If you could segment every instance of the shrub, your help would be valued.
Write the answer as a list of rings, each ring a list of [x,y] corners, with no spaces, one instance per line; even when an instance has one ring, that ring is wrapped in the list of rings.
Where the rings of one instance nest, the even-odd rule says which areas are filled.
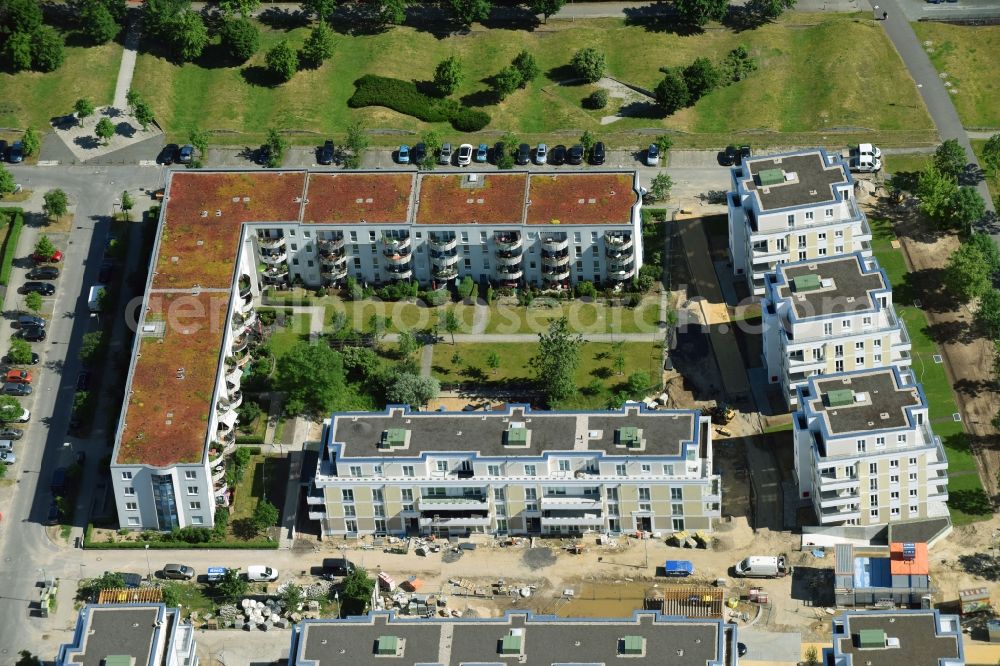
[[[299,57],[285,39],[279,42],[267,52],[265,59],[268,71],[276,78],[280,81],[285,82],[289,81],[297,70],[299,63]]]
[[[260,44],[260,33],[255,23],[243,18],[227,19],[223,24],[220,33],[221,41],[232,59],[242,64],[256,53]]]
[[[606,107],[608,102],[608,93],[605,89],[600,89],[595,91],[583,100],[583,107],[590,109],[602,109]]]
[[[597,81],[603,77],[606,65],[605,55],[596,49],[588,47],[577,51],[573,56],[571,60],[570,65],[577,74],[588,82],[592,83]]]
[[[427,122],[440,122],[448,120],[457,131],[479,131],[489,123],[491,119],[489,115],[481,111],[464,107],[453,100],[441,100],[421,93],[413,82],[367,74],[355,81],[356,91],[348,101],[350,108],[361,108],[371,106],[383,106]]]
[[[487,113],[480,110],[462,107],[451,116],[450,120],[452,125],[456,130],[466,132],[474,132],[479,131],[486,127],[491,121],[491,117]]]
[[[14,213],[0,259],[0,284],[8,285],[12,266],[12,262],[16,251],[18,240],[23,228],[23,217],[20,211]]]

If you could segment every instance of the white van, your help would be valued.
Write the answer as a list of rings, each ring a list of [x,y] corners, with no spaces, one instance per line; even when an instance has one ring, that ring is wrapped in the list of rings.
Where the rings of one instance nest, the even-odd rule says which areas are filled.
[[[736,576],[745,577],[752,577],[773,578],[782,577],[788,573],[785,556],[750,556],[736,564],[734,568]]]
[[[279,574],[278,570],[267,566],[257,565],[252,565],[247,568],[247,580],[253,582],[268,582],[277,580]]]
[[[13,440],[0,440],[0,452],[13,452]]]

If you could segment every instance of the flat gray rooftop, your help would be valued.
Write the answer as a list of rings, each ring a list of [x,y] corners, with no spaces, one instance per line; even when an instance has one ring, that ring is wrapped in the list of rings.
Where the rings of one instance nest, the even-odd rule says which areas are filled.
[[[144,665],[150,662],[154,633],[158,628],[154,626],[159,614],[159,608],[138,606],[125,608],[117,607],[104,608],[92,606],[86,616],[88,624],[82,633],[81,651],[67,652],[67,663],[85,666],[102,666],[106,657],[113,655],[133,656],[135,665]],[[166,625],[160,630],[167,631]]]
[[[624,659],[638,665],[705,666],[723,662],[724,655],[717,655],[720,625],[714,622],[655,620],[652,616],[611,621],[551,621],[529,620],[523,615],[514,615],[503,621],[446,621],[388,622],[385,615],[372,617],[370,623],[342,622],[303,622],[299,655],[290,655],[290,666],[372,666],[428,664],[451,666],[470,664],[549,666],[560,663],[611,665]],[[385,635],[404,639],[403,654],[395,658],[375,655],[378,638]],[[521,655],[499,655],[500,642],[512,629],[522,629]],[[644,638],[641,654],[625,656],[620,653],[621,641],[628,635]]]
[[[826,166],[819,150],[791,156],[751,158],[748,162],[750,176],[743,179],[744,187],[758,198],[760,211],[769,211],[798,206],[814,205],[835,200],[834,185],[847,184],[848,178],[845,169],[839,161],[832,166]],[[763,186],[759,184],[758,174],[762,171],[779,169],[788,174],[795,174],[795,179],[775,185]]]
[[[901,428],[909,425],[904,409],[924,404],[915,386],[898,387],[893,369],[887,368],[864,373],[838,376],[814,382],[819,395],[809,399],[810,408],[825,419],[828,431],[834,435],[854,432]],[[830,391],[852,390],[855,396],[862,393],[867,397],[864,401],[836,407],[827,405]]]
[[[839,653],[851,655],[854,666],[863,666],[868,662],[882,666],[939,666],[939,659],[958,657],[957,639],[953,636],[938,636],[934,613],[877,613],[869,615],[849,615],[849,636],[837,640]],[[899,638],[899,648],[865,649],[858,648],[858,631],[875,629],[884,631],[887,638]]]
[[[515,408],[510,412],[492,412],[406,413],[396,409],[390,414],[357,415],[353,414],[335,416],[333,427],[333,441],[342,444],[340,458],[389,457],[416,457],[425,452],[476,452],[485,457],[538,456],[547,451],[603,451],[611,455],[642,455],[681,456],[683,443],[693,441],[696,421],[695,412],[641,412],[631,408],[626,412],[573,413],[567,412],[526,412],[521,408]],[[638,428],[645,443],[642,449],[631,449],[615,443],[616,430],[628,427]],[[522,423],[529,433],[528,446],[506,446],[504,436],[512,423]],[[383,433],[395,429],[403,429],[409,432],[409,443],[405,448],[379,447]]]
[[[875,310],[875,300],[871,293],[889,288],[880,271],[867,272],[856,255],[819,260],[805,264],[787,265],[780,267],[788,285],[778,288],[778,295],[784,299],[789,299],[797,317],[803,319],[811,317],[865,312]],[[809,290],[795,290],[795,278],[814,275],[821,281],[830,281],[831,285]]]

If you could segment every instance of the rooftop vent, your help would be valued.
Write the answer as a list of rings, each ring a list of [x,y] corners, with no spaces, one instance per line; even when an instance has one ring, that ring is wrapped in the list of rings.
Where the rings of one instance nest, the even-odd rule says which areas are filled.
[[[376,641],[375,652],[376,656],[402,656],[404,647],[405,639],[396,636],[388,635],[383,635],[378,637]]]
[[[807,274],[805,275],[798,276],[793,279],[793,287],[796,292],[804,292],[813,291],[821,288],[821,282],[819,276],[814,274]]]
[[[854,401],[854,392],[849,389],[838,389],[829,391],[826,394],[826,403],[828,407],[841,407],[851,405]]]
[[[220,217],[222,216],[222,212],[221,209],[216,209],[215,214],[216,217]]]
[[[382,432],[379,444],[379,448],[387,449],[400,448],[406,448],[409,440],[409,431],[402,428],[391,428]]]
[[[768,169],[758,172],[758,179],[761,186],[766,187],[780,184],[785,181],[784,172],[780,169]]]
[[[645,651],[645,637],[632,635],[619,639],[619,654],[626,656],[642,656]]]
[[[503,437],[503,442],[505,446],[522,447],[526,447],[529,445],[530,433],[524,422],[511,422],[508,427],[504,432]]]
[[[632,426],[626,426],[615,431],[615,443],[620,446],[624,446],[630,449],[641,449],[643,446],[642,432],[639,428]]]
[[[886,412],[882,412],[881,414],[880,412],[880,419],[885,420],[889,419],[890,415]]]
[[[884,631],[880,629],[861,629],[858,634],[858,648],[865,649],[886,648],[886,636]]]
[[[517,655],[522,653],[523,647],[523,639],[524,637],[522,629],[511,629],[510,632],[501,639],[499,653],[502,655]]]
[[[468,174],[467,178],[467,182],[472,183],[478,182],[479,177],[478,174]]]

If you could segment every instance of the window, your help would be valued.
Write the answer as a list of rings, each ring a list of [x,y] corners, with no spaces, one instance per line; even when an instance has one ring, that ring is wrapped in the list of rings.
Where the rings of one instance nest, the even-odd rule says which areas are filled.
[[[900,478],[898,474],[894,474],[890,475],[890,484],[894,485],[898,485],[899,483]]]
[[[833,334],[833,327],[832,323],[825,323],[824,326],[824,335],[828,336]]]
[[[199,491],[198,486],[188,486],[187,489],[187,494],[190,495],[197,495]]]
[[[384,498],[383,489],[372,489],[371,494],[372,492],[372,498],[373,502],[383,502]]]
[[[915,482],[919,479],[917,479],[918,476],[916,472],[909,473],[908,478],[909,482]]]
[[[618,488],[607,488],[607,495],[608,501],[613,501],[615,502],[619,500]]]
[[[131,486],[128,486],[123,489],[124,496],[135,496],[135,488]]]
[[[194,515],[196,516],[192,516],[192,521],[193,525],[202,525],[204,524],[204,520],[203,516],[199,515]]]
[[[685,522],[683,518],[672,518],[672,529],[675,531],[684,531],[685,527]]]
[[[827,241],[827,236],[825,232],[821,232],[817,236],[818,241],[823,242]],[[807,220],[812,218],[808,218],[808,216],[812,214],[811,213],[807,213]]]
[[[867,328],[872,326],[872,317],[870,316],[864,316],[863,319],[863,326]]]
[[[819,248],[818,251],[818,256],[822,257],[827,255],[827,249],[825,248]]]
[[[354,496],[353,489],[342,489],[342,500],[345,502],[354,502]]]
[[[807,252],[805,251],[799,251],[798,253],[798,257],[797,257],[799,261],[803,261],[807,259]]]
[[[797,248],[802,249],[807,247],[807,239],[806,235],[797,235]]]
[[[357,465],[351,465],[350,468],[350,476],[357,477],[362,476],[362,467]]]
[[[130,471],[122,471],[121,476],[122,480],[131,480],[133,477],[133,473]]]
[[[850,320],[846,319],[842,321],[842,330],[847,331],[851,330],[852,325]]]
[[[897,443],[899,444],[903,444],[905,445],[907,441],[907,437],[906,434],[900,434],[898,435],[897,436]]]
[[[877,478],[873,478],[869,480],[869,491],[873,492],[878,490],[878,480]]]
[[[814,215],[813,211],[806,211],[805,214],[805,219],[808,223],[808,221],[813,221],[814,217]]]
[[[128,517],[128,524],[131,526],[137,526],[141,523],[139,523],[139,518],[137,517]]]
[[[890,494],[890,499],[893,500],[899,500],[900,498],[900,493],[897,491],[891,491]]]
[[[449,468],[448,462],[444,460],[436,461],[436,467],[437,471],[442,472],[448,472]]]
[[[373,471],[375,475],[380,476],[383,474],[383,467],[381,463],[377,464],[374,464]]]
[[[839,373],[844,371],[844,364],[843,360],[836,360],[835,363],[835,372]]]
[[[401,489],[401,500],[405,502],[412,501],[413,499],[413,493],[412,489]]]
[[[570,471],[570,460],[558,460],[558,467],[559,471]]]
[[[670,490],[670,500],[679,500],[683,499],[683,495],[682,488],[675,488],[671,487]]]
[[[844,349],[843,345],[836,345],[835,348],[835,357],[839,357],[837,358],[843,357],[844,353]]]
[[[833,217],[833,208],[827,208],[825,209],[824,210],[824,218],[827,219],[832,219]],[[839,234],[842,235],[842,231],[839,232]]]
[[[893,518],[898,518],[900,515],[900,509],[897,507],[891,507],[890,510],[890,517]]]
[[[870,509],[870,518],[874,520],[878,520],[879,516],[879,510],[877,509]]]
[[[375,519],[374,523],[375,525],[375,531],[377,534],[386,533],[387,529],[386,519]]]
[[[908,493],[909,497],[914,498],[918,497],[918,489],[914,488],[913,488],[908,491]]]
[[[917,464],[917,458],[915,457],[910,457],[908,460],[908,465],[913,466]]]
[[[899,459],[891,459],[889,462],[889,467],[892,469],[898,469],[899,465]]]
[[[856,356],[855,361],[856,368],[858,366],[864,366],[865,361],[864,356]]]
[[[856,441],[857,452],[862,453],[866,452],[866,441],[862,439]]]
[[[910,514],[916,514],[920,511],[918,505],[909,505],[909,510]]]
[[[671,503],[671,516],[679,516],[684,515],[683,507],[683,503]]]
[[[835,238],[843,238],[844,236],[844,232],[841,228],[841,230],[836,230],[835,233]],[[828,209],[831,211],[831,215],[832,213],[832,209]]]
[[[133,511],[139,510],[136,502],[126,502],[126,510]]]
[[[875,444],[876,448],[884,448],[885,446],[885,437],[883,436],[877,436],[876,439]]]
[[[665,464],[663,467],[663,474],[669,476],[674,476],[674,466],[671,464]]]
[[[197,479],[197,471],[193,470],[185,470],[185,478],[189,480],[193,480]]]
[[[201,508],[201,502],[195,501],[191,501],[189,505],[190,510],[200,510]]]
[[[869,498],[869,505],[872,507],[878,507],[879,505],[879,499],[877,495],[871,495]]]
[[[532,464],[524,464],[524,472],[525,476],[533,477],[536,476],[536,465]]]
[[[493,493],[493,497],[496,502],[501,502],[505,501],[505,488],[494,488]]]
[[[795,222],[795,218],[794,214],[788,214],[787,217],[787,224],[789,227],[793,226]]]
[[[487,476],[500,476],[501,474],[499,465],[487,465]]]
[[[626,464],[616,464],[615,469],[615,474],[618,476],[625,476],[627,472],[626,471]]]
[[[537,500],[537,488],[524,488],[524,495],[526,500]]]
[[[641,467],[641,472],[644,474],[650,474],[651,472],[651,465],[649,464],[642,464]]]
[[[834,253],[837,254],[843,254],[844,252],[844,245],[842,244],[835,244],[834,249]]]
[[[344,505],[344,513],[345,517],[356,517],[356,510],[354,505]]]
[[[414,470],[414,466],[410,465],[402,465],[402,475],[405,477],[414,477],[415,475]]]
[[[876,462],[869,462],[869,474],[878,475],[878,467]],[[859,441],[859,452],[863,452],[864,441]],[[876,486],[877,488],[877,481]]]
[[[876,366],[882,363],[882,354],[880,353],[876,353],[874,354],[873,355],[873,362]]]
[[[352,519],[347,519],[349,520],[345,520],[345,527],[347,532],[352,533],[358,532],[357,521]]]
[[[638,489],[638,496],[639,500],[645,500],[647,501],[651,499],[650,488],[646,487],[642,487]]]
[[[860,341],[855,343],[855,347],[856,351],[863,351],[865,347],[865,345],[864,341]]]

